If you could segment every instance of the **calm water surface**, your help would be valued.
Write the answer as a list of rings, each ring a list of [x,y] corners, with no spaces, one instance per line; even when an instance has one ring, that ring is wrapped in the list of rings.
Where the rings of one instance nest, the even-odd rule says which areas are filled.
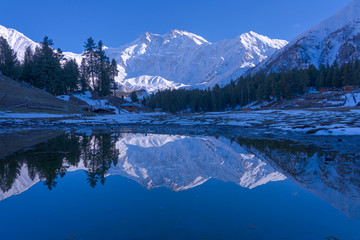
[[[124,133],[82,134],[61,134],[55,131],[40,131],[27,136],[20,134],[6,138],[3,143],[0,164],[0,240],[21,239],[47,240],[82,239],[253,239],[259,239],[356,240],[360,239],[360,160],[358,155],[345,155],[325,149],[317,149],[285,141],[199,136],[155,135]]]

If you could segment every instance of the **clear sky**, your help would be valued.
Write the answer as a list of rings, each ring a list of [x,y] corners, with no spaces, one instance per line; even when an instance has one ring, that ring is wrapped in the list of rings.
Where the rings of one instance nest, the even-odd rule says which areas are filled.
[[[106,46],[117,47],[134,40],[144,32],[165,33],[172,29],[186,30],[199,35],[211,42],[215,42],[227,38],[233,38],[245,32],[252,31],[275,38],[291,40],[299,34],[332,15],[352,1],[349,0],[202,0],[100,0],[1,0],[0,25],[16,29],[37,42],[41,41],[45,34],[54,40],[55,48],[59,47],[64,51],[70,51],[80,53],[83,49],[83,43],[90,35],[97,40],[103,40]]]

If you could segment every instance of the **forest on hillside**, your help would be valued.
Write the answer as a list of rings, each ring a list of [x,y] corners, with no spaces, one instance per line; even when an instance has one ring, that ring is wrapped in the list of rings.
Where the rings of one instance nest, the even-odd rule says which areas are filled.
[[[331,88],[338,89],[347,86],[360,86],[360,61],[356,61],[347,63],[341,66],[336,63],[331,66],[322,66],[318,69],[313,65],[306,69],[294,69],[286,72],[274,73],[261,73],[251,76],[244,76],[223,87],[216,85],[215,88],[202,90],[196,89],[192,90],[184,89],[159,91],[143,100],[143,104],[152,109],[160,108],[164,111],[173,113],[186,111],[191,112],[211,112],[231,110],[237,107],[244,107],[251,103],[285,99],[290,99],[297,96],[302,96],[310,90],[308,89]]]

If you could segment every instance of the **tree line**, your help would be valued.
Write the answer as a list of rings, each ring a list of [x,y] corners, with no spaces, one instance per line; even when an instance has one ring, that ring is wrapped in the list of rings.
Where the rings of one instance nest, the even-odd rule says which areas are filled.
[[[322,66],[318,69],[313,65],[306,69],[293,69],[285,72],[275,73],[261,73],[251,76],[243,76],[227,85],[223,87],[217,85],[211,89],[199,90],[190,90],[184,89],[159,91],[143,100],[143,104],[146,104],[148,108],[153,109],[160,108],[164,111],[175,113],[187,111],[190,112],[205,112],[224,111],[234,109],[237,107],[244,107],[254,102],[260,102],[285,99],[290,99],[294,97],[304,95],[311,88],[321,88],[325,87],[334,88],[340,88],[346,86],[360,86],[360,61],[356,61],[347,63],[341,66],[336,63],[330,66]]]
[[[85,43],[82,61],[79,67],[75,59],[66,59],[61,49],[53,50],[53,41],[46,36],[37,48],[34,50],[30,47],[26,48],[23,61],[19,61],[15,51],[9,45],[5,38],[0,37],[0,70],[4,75],[27,82],[54,95],[60,95],[67,94],[78,91],[92,90],[98,92],[100,96],[106,96],[111,94],[111,91],[116,89],[115,77],[118,75],[117,64],[115,60],[110,61],[109,57],[105,54],[105,48],[102,41],[96,42],[90,37]]]

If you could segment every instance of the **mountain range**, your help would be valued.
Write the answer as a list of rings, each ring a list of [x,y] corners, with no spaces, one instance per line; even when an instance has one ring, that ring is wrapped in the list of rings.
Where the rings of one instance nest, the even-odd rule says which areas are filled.
[[[186,31],[174,30],[162,35],[147,32],[132,42],[117,48],[110,47],[106,49],[107,55],[117,61],[119,74],[116,80],[122,90],[129,91],[144,89],[150,93],[165,89],[192,88],[203,89],[217,85],[223,86],[245,74],[254,74],[262,71],[269,72],[276,72],[289,70],[295,68],[306,68],[313,64],[316,68],[322,65],[337,63],[341,64],[360,58],[360,0],[354,0],[350,4],[333,16],[322,22],[318,25],[303,33],[289,43],[285,40],[271,39],[253,32],[244,33],[233,39],[227,39],[215,43],[211,43],[202,37]],[[25,47],[30,46],[33,50],[39,45],[16,30],[0,26],[0,35],[6,38],[11,46],[17,53],[20,60],[24,57]],[[75,58],[80,64],[82,55],[65,51],[65,58]]]
[[[168,89],[177,89],[181,87],[196,88],[206,88],[215,86],[217,84],[223,86],[234,80],[287,44],[287,41],[283,40],[271,39],[253,32],[243,34],[233,39],[228,39],[215,43],[211,43],[199,36],[185,31],[173,30],[163,35],[150,33],[146,33],[139,37],[133,42],[117,48],[107,48],[106,53],[111,59],[114,58],[118,63],[119,76],[115,79],[123,89],[128,91],[144,89],[151,93],[159,90]],[[0,26],[0,36],[7,39],[10,45],[17,53],[19,60],[23,60],[26,47],[30,46],[33,50],[39,45],[18,31]],[[82,55],[69,52],[64,52],[65,57],[69,59],[76,59],[80,65]]]

